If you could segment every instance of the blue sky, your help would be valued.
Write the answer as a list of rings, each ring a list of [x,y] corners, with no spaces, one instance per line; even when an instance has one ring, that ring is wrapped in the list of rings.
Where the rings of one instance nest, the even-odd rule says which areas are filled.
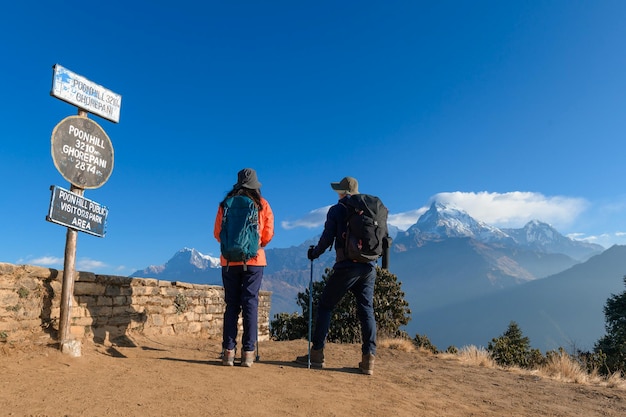
[[[329,183],[350,174],[360,180],[360,191],[379,195],[391,211],[390,223],[407,229],[433,199],[454,203],[478,219],[501,227],[521,227],[532,218],[548,222],[564,234],[608,246],[626,243],[625,137],[626,127],[626,2],[620,1],[310,1],[113,1],[104,2],[9,2],[0,15],[2,99],[0,103],[1,148],[0,261],[62,268],[67,228],[46,221],[52,184],[69,189],[69,184],[54,167],[50,147],[52,130],[64,118],[78,113],[75,107],[50,96],[53,64],[58,64],[123,96],[119,124],[90,115],[109,135],[115,151],[113,173],[101,188],[85,190],[85,196],[110,208],[105,238],[79,233],[77,248],[77,269],[121,275],[166,261],[179,249],[190,246],[210,256],[220,250],[211,233],[218,203],[235,182],[238,169],[255,167],[276,217],[276,237],[269,247],[288,247],[320,233],[326,208],[336,200]]]

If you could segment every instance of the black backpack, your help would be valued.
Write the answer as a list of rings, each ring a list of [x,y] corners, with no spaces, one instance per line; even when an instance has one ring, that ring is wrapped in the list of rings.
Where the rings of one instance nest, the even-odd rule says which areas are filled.
[[[344,252],[347,258],[359,262],[368,262],[375,261],[385,253],[389,246],[390,242],[388,235],[387,223],[388,211],[382,202],[378,197],[366,194],[354,194],[341,203],[347,207],[347,229],[345,240]],[[383,259],[383,267],[386,267],[387,260]]]

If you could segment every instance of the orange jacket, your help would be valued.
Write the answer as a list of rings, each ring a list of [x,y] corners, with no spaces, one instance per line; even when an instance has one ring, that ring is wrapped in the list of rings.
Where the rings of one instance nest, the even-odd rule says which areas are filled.
[[[271,208],[268,202],[261,196],[261,204],[262,208],[259,212],[259,224],[260,246],[256,257],[253,258],[246,262],[247,265],[262,266],[266,266],[267,264],[264,248],[271,240],[274,234],[274,216]],[[223,216],[223,208],[220,204],[216,217],[214,227],[214,236],[219,243],[220,241],[220,235]],[[227,266],[227,262],[225,258],[220,255],[221,265],[223,266]],[[228,265],[243,265],[243,262],[230,262]]]

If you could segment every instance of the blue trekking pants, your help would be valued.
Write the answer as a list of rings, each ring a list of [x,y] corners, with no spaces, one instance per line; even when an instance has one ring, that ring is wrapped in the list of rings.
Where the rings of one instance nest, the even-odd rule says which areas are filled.
[[[355,263],[347,267],[335,268],[333,273],[327,281],[319,301],[314,334],[312,338],[313,349],[319,349],[324,348],[329,329],[332,311],[349,289],[355,296],[358,316],[361,324],[362,344],[362,354],[371,353],[376,355],[376,325],[373,307],[373,299],[376,274],[375,267],[369,263]]]
[[[226,306],[223,321],[223,349],[235,349],[236,343],[239,314],[242,313],[243,321],[242,347],[244,351],[254,351],[257,339],[258,319],[258,297],[264,270],[263,266],[248,266],[245,272],[242,265],[236,266],[222,267],[222,279]]]

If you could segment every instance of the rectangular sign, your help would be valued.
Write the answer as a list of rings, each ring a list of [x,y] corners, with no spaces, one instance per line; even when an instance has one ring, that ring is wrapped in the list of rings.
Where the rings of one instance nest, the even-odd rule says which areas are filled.
[[[100,204],[72,192],[56,186],[51,186],[52,193],[49,212],[45,220],[65,226],[100,237],[104,237],[106,218],[108,213],[108,209]]]
[[[118,124],[119,120],[121,107],[121,95],[115,93],[97,84],[90,81],[84,77],[72,72],[58,64],[53,66],[53,79],[51,95],[87,111],[102,117]]]

